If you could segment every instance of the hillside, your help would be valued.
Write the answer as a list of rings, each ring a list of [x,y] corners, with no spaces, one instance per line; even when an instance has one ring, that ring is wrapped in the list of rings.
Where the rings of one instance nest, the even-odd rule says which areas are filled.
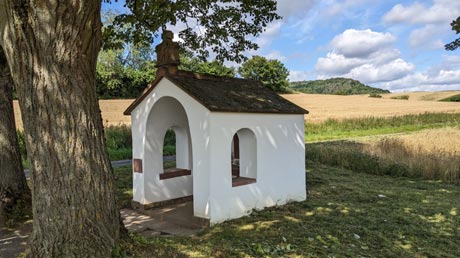
[[[375,93],[391,93],[387,90],[384,90],[368,86],[356,80],[351,79],[347,78],[333,78],[324,80],[305,81],[291,82],[290,85],[293,90],[305,93],[318,94],[350,95],[364,94]]]

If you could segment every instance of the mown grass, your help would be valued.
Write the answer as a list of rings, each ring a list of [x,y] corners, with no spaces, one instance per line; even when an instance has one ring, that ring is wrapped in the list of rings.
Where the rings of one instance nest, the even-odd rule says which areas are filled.
[[[309,163],[307,167],[307,178],[308,200],[254,212],[249,216],[220,224],[205,230],[194,237],[168,237],[144,238],[133,234],[133,241],[123,242],[115,254],[121,257],[457,257],[460,252],[460,203],[457,198],[460,194],[460,187],[439,182],[356,173],[348,170]],[[124,169],[118,169],[116,173],[122,173]]]
[[[329,119],[322,123],[317,124],[311,123],[307,123],[305,127],[306,134],[305,138],[306,142],[311,142],[329,140],[341,139],[365,136],[417,131],[425,129],[438,128],[450,126],[456,126],[460,125],[460,113],[426,113],[422,114],[412,114],[400,116],[388,117],[377,117],[355,118],[339,120],[335,119]]]

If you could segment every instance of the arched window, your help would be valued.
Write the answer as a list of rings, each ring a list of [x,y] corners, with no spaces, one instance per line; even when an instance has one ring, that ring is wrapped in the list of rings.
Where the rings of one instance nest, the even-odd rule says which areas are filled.
[[[257,182],[256,181],[257,175],[257,144],[255,134],[251,130],[247,129],[241,129],[236,132],[232,139],[231,152],[231,164],[232,186],[239,186]]]
[[[184,128],[175,126],[168,129],[165,134],[163,141],[163,173],[160,174],[160,179],[165,179],[188,175],[192,174],[191,173],[191,149],[189,136]]]
[[[163,170],[166,171],[167,169],[176,168],[176,135],[173,129],[171,128],[169,129],[168,129],[164,137],[163,144]]]

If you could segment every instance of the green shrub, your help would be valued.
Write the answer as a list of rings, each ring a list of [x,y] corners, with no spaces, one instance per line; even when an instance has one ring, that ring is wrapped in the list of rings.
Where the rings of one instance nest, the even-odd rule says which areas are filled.
[[[177,155],[176,154],[176,147],[173,145],[164,145],[163,150],[163,156]]]
[[[23,159],[26,159],[27,155],[27,151],[25,146],[25,142],[24,135],[22,131],[17,130],[17,134],[19,146],[21,155]]]
[[[118,126],[109,126],[104,129],[105,130],[105,134],[106,144],[108,149],[112,149],[114,150],[126,148],[132,148],[132,142],[131,129],[129,126],[125,125],[120,125]]]
[[[371,93],[369,96],[369,97],[374,98],[382,98],[382,96],[376,93]]]
[[[132,159],[132,148],[124,148],[114,149],[108,148],[109,159],[112,160],[121,160]]]
[[[391,99],[403,100],[407,100],[409,99],[409,95],[401,95],[397,96],[391,97]]]
[[[440,100],[440,101],[447,102],[460,102],[460,94],[456,94],[458,95],[454,95]]]

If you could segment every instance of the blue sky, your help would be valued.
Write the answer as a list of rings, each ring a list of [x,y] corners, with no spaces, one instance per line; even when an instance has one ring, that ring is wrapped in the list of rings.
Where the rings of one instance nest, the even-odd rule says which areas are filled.
[[[278,59],[290,70],[290,81],[345,77],[357,79],[366,84],[395,91],[411,91],[460,90],[460,50],[452,52],[444,50],[444,44],[454,40],[456,36],[449,25],[451,21],[460,15],[460,0],[436,0],[432,1],[352,0],[339,1],[331,0],[279,0],[278,5],[278,12],[284,19],[270,23],[262,35],[254,39],[260,46],[260,50],[248,52],[248,56],[257,55]],[[104,5],[104,9],[111,8],[121,8],[121,3],[114,5]],[[171,28],[178,33],[181,28]]]

